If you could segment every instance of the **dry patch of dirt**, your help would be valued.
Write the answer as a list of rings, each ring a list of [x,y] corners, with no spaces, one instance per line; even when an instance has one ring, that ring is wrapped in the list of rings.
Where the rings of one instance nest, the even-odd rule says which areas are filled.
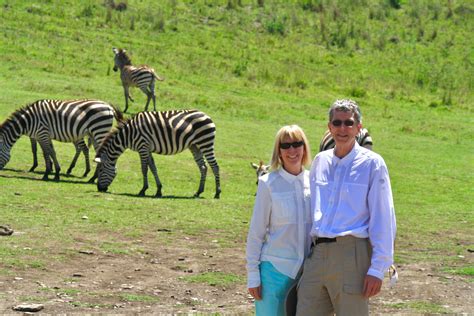
[[[216,243],[186,237],[175,241],[172,245],[158,245],[139,240],[133,242],[140,246],[141,251],[133,254],[113,254],[94,249],[90,250],[82,248],[78,241],[78,249],[74,249],[72,257],[64,262],[50,262],[45,270],[35,269],[12,271],[9,276],[0,276],[0,314],[18,313],[11,308],[22,303],[40,303],[45,306],[41,313],[53,314],[64,313],[72,314],[97,313],[112,314],[151,313],[175,314],[186,313],[253,314],[253,303],[247,293],[245,282],[245,245],[238,243],[232,248],[222,248]],[[474,314],[473,289],[472,278],[437,272],[437,267],[428,265],[410,264],[398,267],[400,281],[394,288],[390,289],[385,281],[382,293],[371,301],[371,314],[416,314],[417,305],[430,306],[440,306],[441,312]],[[213,272],[240,276],[241,281],[228,284],[212,284],[189,281],[189,277],[209,272]]]

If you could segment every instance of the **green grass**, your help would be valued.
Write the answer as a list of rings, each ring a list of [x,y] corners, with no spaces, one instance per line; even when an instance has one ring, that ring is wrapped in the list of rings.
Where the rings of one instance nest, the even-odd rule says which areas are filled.
[[[429,302],[421,301],[412,301],[404,303],[388,304],[391,306],[397,309],[402,310],[411,310],[411,311],[416,313],[441,314],[447,314],[450,312],[446,308],[437,304]]]
[[[124,293],[120,294],[121,301],[132,302],[157,302],[159,299],[157,297],[146,295],[141,295],[129,293]]]
[[[2,0],[0,4],[0,74],[0,122],[21,106],[42,98],[99,98],[124,108],[123,93],[118,72],[114,74],[112,47],[123,47],[131,53],[133,64],[149,64],[166,80],[157,84],[157,107],[162,110],[196,108],[210,114],[217,126],[216,155],[221,171],[222,193],[220,200],[214,200],[214,182],[211,172],[201,199],[189,199],[197,189],[199,173],[189,151],[173,156],[155,156],[166,199],[151,199],[156,189],[152,180],[145,199],[136,196],[142,185],[138,153],[127,151],[118,161],[118,175],[105,195],[82,179],[84,160],[80,158],[72,177],[63,176],[58,183],[40,181],[44,164],[41,157],[37,173],[27,173],[32,161],[29,140],[23,136],[13,147],[10,162],[0,173],[0,225],[9,225],[20,234],[0,239],[0,276],[12,275],[12,270],[49,269],[51,261],[68,263],[79,249],[91,249],[120,256],[132,256],[143,251],[133,240],[145,239],[150,243],[172,245],[174,240],[184,236],[197,237],[218,247],[243,249],[254,200],[255,174],[249,163],[270,159],[275,132],[283,125],[296,123],[306,131],[314,155],[326,127],[328,106],[337,98],[354,98],[361,105],[365,125],[373,136],[375,150],[383,156],[390,171],[398,225],[396,259],[398,263],[423,262],[452,267],[471,267],[472,261],[466,252],[474,242],[474,199],[472,194],[474,167],[473,73],[472,36],[474,7],[470,1],[398,1],[400,8],[391,7],[390,1],[357,0],[353,1],[307,0],[265,1],[262,8],[254,1],[215,1],[199,0],[159,2],[127,1],[127,11],[108,10],[100,1],[30,1]],[[54,143],[63,171],[74,155],[72,144]],[[136,102],[131,105],[131,113],[144,109],[145,95],[137,89],[131,89]],[[245,283],[243,272],[235,282]]]
[[[453,274],[460,275],[464,275],[472,277],[474,277],[474,266],[467,266],[463,267],[447,268],[442,269],[446,272]]]

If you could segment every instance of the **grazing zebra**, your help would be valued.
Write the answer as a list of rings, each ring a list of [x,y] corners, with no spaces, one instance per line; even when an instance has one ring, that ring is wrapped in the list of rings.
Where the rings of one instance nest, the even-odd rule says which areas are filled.
[[[138,152],[140,156],[143,179],[143,187],[138,195],[143,197],[148,187],[147,171],[149,167],[154,177],[157,188],[156,197],[162,197],[162,187],[153,158],[152,153],[167,155],[177,154],[189,148],[200,171],[201,175],[199,187],[194,196],[197,197],[204,191],[207,169],[204,158],[211,167],[215,177],[216,191],[214,198],[219,198],[221,191],[220,187],[219,168],[214,153],[215,125],[209,116],[197,110],[180,110],[176,111],[152,112],[140,112],[131,119],[121,124],[106,137],[96,156],[95,161],[100,163],[97,186],[99,191],[106,192],[116,175],[116,170],[115,166],[118,158],[128,148]]]
[[[48,175],[52,172],[52,161],[56,171],[54,179],[58,182],[60,168],[53,145],[52,140],[56,140],[64,142],[78,142],[86,136],[91,138],[96,151],[100,144],[112,127],[114,116],[118,121],[122,121],[122,114],[112,106],[102,101],[96,100],[73,100],[69,101],[53,100],[39,100],[16,111],[0,126],[0,169],[3,169],[10,159],[11,148],[22,135],[26,135],[38,141],[42,149],[46,167],[43,180],[48,180]],[[93,182],[97,175],[97,169],[94,175],[88,182]]]
[[[114,60],[115,65],[112,70],[116,71],[120,69],[122,85],[123,85],[125,97],[125,108],[124,112],[126,113],[128,108],[128,99],[134,102],[129,91],[129,86],[136,86],[142,90],[147,96],[147,100],[145,108],[146,112],[150,101],[152,98],[154,109],[156,112],[155,84],[155,80],[163,81],[164,79],[158,76],[153,69],[145,65],[137,67],[133,66],[129,57],[125,50],[113,48],[113,51],[115,55]]]
[[[81,152],[83,152],[85,159],[86,169],[83,175],[85,178],[91,169],[90,167],[89,152],[89,147],[91,144],[91,140],[89,137],[89,143],[87,144],[81,139],[73,143],[75,147],[76,151],[75,155],[66,173],[68,175],[70,175],[72,171],[75,166]],[[37,140],[31,137],[30,138],[33,156],[33,164],[29,171],[30,172],[34,171],[38,165],[37,152]]]
[[[370,150],[372,150],[373,143],[372,142],[372,138],[369,133],[367,129],[363,128],[362,128],[356,137],[356,141],[358,142],[360,146],[364,147]],[[327,130],[324,134],[320,143],[319,152],[334,148],[335,144],[335,142],[329,130]]]

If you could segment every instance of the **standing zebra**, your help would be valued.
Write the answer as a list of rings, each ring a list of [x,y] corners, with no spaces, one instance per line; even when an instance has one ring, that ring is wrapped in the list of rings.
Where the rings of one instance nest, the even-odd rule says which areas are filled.
[[[0,126],[0,169],[3,169],[10,159],[11,148],[22,135],[26,135],[38,141],[42,149],[46,167],[43,180],[48,180],[48,175],[52,172],[52,161],[56,171],[54,179],[58,182],[60,169],[52,141],[53,139],[64,142],[78,142],[86,136],[91,138],[96,151],[100,144],[112,127],[114,116],[118,121],[122,121],[122,114],[112,106],[102,101],[96,100],[74,100],[70,101],[50,100],[39,100],[16,111]],[[93,182],[97,175],[97,169],[94,175],[88,182]]]
[[[215,125],[209,116],[196,110],[180,110],[176,111],[152,112],[141,112],[129,120],[119,125],[117,129],[108,135],[99,149],[95,161],[100,163],[97,186],[99,191],[106,192],[116,175],[116,170],[115,166],[120,155],[128,148],[138,152],[140,156],[143,179],[143,187],[138,195],[143,197],[148,187],[147,171],[149,167],[156,181],[157,190],[155,197],[162,197],[162,185],[159,179],[152,153],[167,155],[177,154],[189,148],[200,171],[201,175],[199,187],[194,196],[197,197],[204,191],[207,169],[204,158],[211,167],[215,177],[216,191],[214,198],[219,198],[221,191],[220,187],[219,168],[214,153]]]
[[[360,146],[364,147],[370,150],[372,150],[373,143],[372,142],[372,138],[369,133],[367,129],[363,128],[362,128],[356,137],[356,140]],[[319,152],[334,148],[335,144],[335,142],[329,130],[327,130],[324,134],[320,143]]]
[[[90,143],[86,144],[83,138],[73,143],[74,144],[76,151],[72,161],[66,173],[68,175],[70,175],[72,171],[75,166],[81,152],[83,152],[85,159],[86,169],[83,175],[85,178],[91,169],[90,167],[89,152],[89,147],[91,144],[91,140],[89,137],[89,142]],[[37,152],[37,140],[31,137],[30,138],[33,156],[33,164],[29,171],[32,172],[35,170],[38,165]]]
[[[124,112],[126,113],[128,108],[128,99],[134,102],[129,91],[129,86],[136,86],[142,90],[147,96],[147,100],[145,108],[146,112],[150,101],[152,98],[154,109],[156,112],[155,84],[155,80],[163,81],[164,79],[160,77],[155,73],[154,69],[145,65],[137,67],[133,66],[129,57],[125,50],[113,48],[113,51],[115,55],[114,60],[114,65],[113,70],[116,71],[120,68],[121,79],[124,90],[125,100],[125,108]]]

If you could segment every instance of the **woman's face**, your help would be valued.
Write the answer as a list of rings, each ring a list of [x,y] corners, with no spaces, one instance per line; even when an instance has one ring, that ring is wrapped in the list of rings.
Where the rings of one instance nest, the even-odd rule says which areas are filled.
[[[282,161],[283,168],[288,172],[292,174],[296,175],[300,173],[302,169],[302,162],[304,155],[304,142],[299,140],[293,139],[287,136],[281,141],[280,146],[280,157]]]

